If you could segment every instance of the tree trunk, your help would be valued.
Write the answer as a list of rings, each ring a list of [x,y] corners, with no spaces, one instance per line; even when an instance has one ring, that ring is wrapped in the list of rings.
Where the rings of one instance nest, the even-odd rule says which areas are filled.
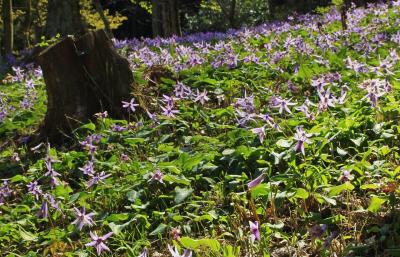
[[[3,0],[3,24],[4,28],[3,37],[4,55],[7,55],[12,54],[13,46],[14,42],[13,33],[13,23],[12,0]]]
[[[159,0],[152,0],[152,24],[153,36],[155,37],[159,36],[163,36],[162,16],[162,5]]]
[[[348,29],[347,18],[347,12],[351,5],[351,0],[344,0],[344,1],[341,8],[341,18],[342,28],[343,30],[347,30]]]
[[[167,4],[167,7],[169,10],[171,24],[170,25],[171,29],[170,30],[171,33],[168,35],[164,35],[167,36],[171,36],[175,35],[177,36],[181,36],[181,31],[180,22],[179,11],[178,0],[169,0],[169,4]]]
[[[104,11],[101,4],[99,0],[93,0],[93,5],[94,5],[96,10],[99,14],[104,24],[105,28],[105,30],[110,38],[113,38],[113,35],[110,26],[110,24],[107,18],[104,13]]]
[[[133,75],[130,69],[128,61],[117,54],[111,41],[103,29],[95,32],[88,33],[79,38],[67,37],[60,42],[48,48],[39,55],[38,62],[42,69],[47,89],[48,100],[46,116],[39,131],[39,136],[36,142],[47,138],[51,142],[59,143],[63,135],[67,135],[80,124],[92,118],[95,113],[108,110],[109,115],[116,118],[121,118],[124,114],[121,101],[130,99],[130,93],[133,82]]]
[[[230,27],[232,28],[236,28],[236,23],[235,19],[236,11],[236,0],[231,0],[229,14],[229,19]]]
[[[152,12],[153,34],[156,38],[156,36],[170,37],[174,35],[181,36],[180,20],[179,13],[178,0],[152,0],[152,6],[153,14]]]
[[[31,46],[30,38],[32,19],[32,0],[27,0],[26,7],[26,11],[24,23],[25,32],[25,48],[30,48]]]
[[[48,0],[47,9],[46,31],[45,33],[47,37],[52,37],[58,34],[62,36],[80,34],[86,31],[86,27],[81,16],[80,11],[79,0]]]

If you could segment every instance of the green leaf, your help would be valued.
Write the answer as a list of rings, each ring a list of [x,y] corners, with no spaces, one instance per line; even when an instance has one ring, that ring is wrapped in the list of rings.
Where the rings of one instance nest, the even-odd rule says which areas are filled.
[[[70,188],[72,187],[60,185],[58,186],[57,186],[55,190],[55,194],[57,197],[61,197],[68,200],[69,198],[69,194],[73,192],[74,191]]]
[[[360,138],[352,139],[351,140],[355,145],[359,147],[364,140],[366,138],[362,137],[358,137]]]
[[[365,190],[372,190],[370,189],[374,190],[380,188],[381,186],[377,184],[363,184],[365,185],[361,185],[360,188],[360,189]]]
[[[251,189],[251,195],[253,199],[257,198],[258,197],[267,196],[270,192],[270,187],[266,184],[260,184],[255,187]]]
[[[161,234],[164,232],[167,227],[167,225],[162,223],[162,224],[159,225],[156,229],[152,231],[149,235],[152,236],[156,235]]]
[[[38,237],[33,234],[20,228],[19,231],[19,233],[21,237],[24,241],[37,241]]]
[[[276,144],[280,147],[284,148],[288,148],[291,147],[292,143],[290,141],[282,139],[278,140]]]
[[[209,221],[213,221],[214,219],[211,215],[207,214],[194,218],[194,221],[197,222],[205,220]]]
[[[266,226],[273,229],[282,229],[284,227],[284,223],[282,221],[278,221],[278,223],[274,224],[266,223]]]
[[[195,240],[188,237],[183,237],[180,239],[180,243],[181,243],[183,247],[188,248],[194,250],[204,247],[216,252],[220,250],[220,244],[217,240],[213,239],[203,239]]]
[[[93,123],[90,123],[86,124],[80,127],[82,129],[87,129],[93,131],[97,130],[96,129],[96,125]]]
[[[187,178],[175,176],[176,175],[165,175],[163,179],[164,181],[178,184],[189,186],[191,185],[190,180],[187,179]]]
[[[181,188],[177,187],[176,189],[175,187],[175,196],[174,200],[177,204],[181,203],[188,197],[192,194],[193,190],[194,189],[188,188]]]
[[[120,213],[118,214],[113,214],[109,215],[106,219],[108,221],[114,222],[123,221],[127,220],[129,218],[129,214],[127,213]]]
[[[235,151],[235,149],[224,149],[222,153],[222,155],[226,156],[229,155],[233,154]]]
[[[307,199],[309,197],[309,193],[304,189],[302,188],[298,188],[296,191],[295,195],[293,196],[292,197],[292,198],[296,198]]]
[[[330,196],[330,197],[339,195],[340,194],[344,191],[351,191],[355,188],[354,187],[351,183],[347,182],[341,185],[337,186],[331,188],[328,195]]]
[[[138,191],[132,190],[127,193],[127,197],[128,201],[133,202],[134,202],[140,197],[140,193]]]
[[[125,143],[126,143],[130,145],[134,145],[142,143],[146,142],[145,141],[145,139],[143,138],[126,138],[124,139]]]
[[[378,212],[381,207],[388,199],[382,198],[377,196],[373,196],[370,203],[369,208],[368,206],[368,211],[375,213]]]
[[[109,223],[108,225],[114,234],[117,235],[133,221],[136,219],[133,219],[121,225],[118,225],[113,222]]]
[[[12,177],[10,181],[13,183],[20,182],[26,182],[24,183],[28,182],[28,181],[27,177],[21,175],[17,175],[13,177]]]
[[[338,147],[337,148],[337,153],[342,156],[344,156],[348,154],[348,152],[343,149],[342,149]]]

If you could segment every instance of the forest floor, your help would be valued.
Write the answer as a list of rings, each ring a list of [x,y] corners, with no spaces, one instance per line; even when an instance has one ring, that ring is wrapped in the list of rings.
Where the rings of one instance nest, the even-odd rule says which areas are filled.
[[[118,51],[130,61],[136,82],[132,97],[120,105],[129,115],[129,120],[113,120],[105,112],[97,114],[92,121],[75,130],[69,143],[61,146],[50,145],[45,142],[33,147],[24,144],[38,127],[46,112],[46,90],[40,69],[30,66],[16,67],[0,86],[0,175],[3,180],[0,186],[0,256],[7,256],[193,256],[235,257],[240,256],[400,256],[399,186],[400,108],[400,1],[349,10],[348,30],[342,31],[339,13],[333,9],[325,14],[291,17],[287,20],[225,33],[201,33],[180,38],[114,41]]]

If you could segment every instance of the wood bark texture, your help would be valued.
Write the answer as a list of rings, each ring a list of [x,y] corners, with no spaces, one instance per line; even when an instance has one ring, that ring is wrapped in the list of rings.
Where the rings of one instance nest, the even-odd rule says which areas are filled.
[[[12,0],[3,0],[3,22],[4,26],[3,33],[3,51],[5,55],[13,54],[12,53],[14,43],[13,30],[13,19],[12,4]]]
[[[46,31],[45,33],[47,37],[52,37],[58,34],[62,36],[71,35],[81,34],[85,32],[86,27],[81,16],[80,11],[79,0],[48,0],[47,9]]]
[[[37,58],[38,63],[42,68],[48,96],[47,113],[39,131],[39,140],[47,139],[51,142],[59,142],[63,135],[67,135],[78,126],[92,118],[95,113],[107,110],[110,116],[120,118],[124,116],[121,101],[130,99],[131,87],[134,81],[132,72],[127,60],[118,55],[104,30],[88,33],[76,39],[69,37],[43,51]]]

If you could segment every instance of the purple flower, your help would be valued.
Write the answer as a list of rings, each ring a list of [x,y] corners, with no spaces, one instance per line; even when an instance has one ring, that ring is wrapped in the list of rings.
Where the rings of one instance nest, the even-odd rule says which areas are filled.
[[[282,114],[284,110],[285,111],[290,114],[291,114],[291,112],[289,108],[289,106],[295,106],[296,104],[296,103],[289,101],[292,99],[283,99],[279,97],[274,97],[270,100],[272,100],[271,105],[275,108],[279,108],[279,113]]]
[[[27,185],[28,189],[28,192],[34,195],[35,199],[38,200],[40,195],[42,194],[42,190],[40,188],[40,186],[39,186],[37,181],[33,181],[35,182],[31,182]]]
[[[342,174],[339,179],[340,181],[344,181],[344,182],[353,180],[354,179],[354,175],[351,174],[350,171],[346,170],[343,170]]]
[[[101,112],[94,114],[96,117],[101,118],[103,119],[108,117],[108,112],[106,111],[102,112]]]
[[[336,232],[332,232],[329,237],[324,240],[323,246],[325,249],[330,248],[328,247],[332,244],[331,243],[336,236],[337,234]]]
[[[52,164],[51,160],[46,160],[45,163],[47,169],[47,173],[46,171],[45,176],[49,176],[51,180],[51,186],[54,186],[59,184],[58,180],[57,182],[57,177],[61,175],[52,168]]]
[[[320,91],[318,91],[318,95],[320,99],[319,103],[318,104],[318,109],[321,113],[322,112],[326,110],[330,107],[335,107],[335,100],[332,98],[331,97],[330,90],[328,89],[323,93]]]
[[[175,96],[180,99],[184,99],[189,97],[193,94],[192,93],[191,89],[182,83],[181,82],[177,82],[174,89]]]
[[[164,184],[163,179],[164,175],[161,171],[160,169],[156,169],[152,174],[150,180],[148,181],[158,181],[160,183]]]
[[[95,213],[94,212],[87,214],[86,213],[85,207],[83,207],[82,211],[74,207],[75,214],[76,216],[76,220],[75,220],[70,224],[77,225],[80,231],[82,229],[84,225],[88,225],[89,227],[94,225],[94,222],[91,217],[95,215]]]
[[[46,200],[43,200],[41,207],[37,215],[39,217],[41,217],[45,219],[48,218],[48,204]]]
[[[170,233],[174,241],[175,240],[179,240],[182,233],[181,231],[181,227],[179,225],[178,227],[174,227],[172,228]]]
[[[13,154],[11,158],[14,162],[19,162],[20,160],[19,154],[16,152],[14,153]]]
[[[173,106],[168,105],[165,107],[161,106],[162,111],[163,109],[162,115],[164,115],[171,118],[175,117],[175,114],[179,113],[179,110],[175,110],[174,111]]]
[[[97,255],[100,255],[104,250],[106,251],[110,251],[110,250],[105,243],[105,242],[108,238],[112,236],[113,232],[110,232],[105,235],[100,237],[98,236],[97,236],[96,232],[90,232],[90,236],[92,240],[92,242],[85,244],[86,246],[95,247],[96,249]]]
[[[160,100],[163,102],[167,105],[172,107],[174,105],[175,99],[172,97],[165,95],[163,95],[163,100]]]
[[[255,240],[260,241],[261,239],[259,228],[259,224],[258,221],[255,221],[254,223],[251,221],[249,221],[250,230],[251,234],[251,241],[254,242]]]
[[[177,249],[175,245],[174,250],[168,243],[168,248],[170,252],[172,255],[172,257],[192,257],[192,251],[191,251],[187,249],[184,251],[183,255],[180,255],[178,250]]]
[[[309,234],[312,239],[321,238],[327,229],[327,225],[325,224],[322,225],[316,225],[312,226],[309,230]]]
[[[210,100],[208,96],[207,97],[207,92],[204,88],[204,91],[201,93],[200,94],[198,88],[197,90],[197,94],[195,100],[194,98],[194,102],[200,102],[203,106],[205,102],[209,100]]]
[[[26,79],[25,86],[28,90],[29,89],[34,89],[35,88],[34,83],[35,82],[31,79],[27,80]]]
[[[146,110],[148,117],[153,121],[157,123],[159,122],[156,114],[151,113],[147,110]]]
[[[85,150],[90,151],[88,152],[92,155],[96,152],[97,148],[97,147],[93,144],[98,143],[101,141],[101,135],[96,134],[92,134],[92,135],[85,137],[87,138],[83,141],[81,141],[79,142]]]
[[[7,116],[7,109],[6,111],[5,107],[0,107],[5,109],[0,110],[0,122],[4,120]]]
[[[93,176],[95,172],[94,169],[94,164],[92,160],[90,161],[89,161],[82,167],[78,169],[81,170],[85,175],[89,175]]]
[[[367,95],[363,99],[368,98],[371,103],[373,107],[376,107],[377,105],[378,98],[384,95],[385,93],[385,89],[387,82],[383,80],[375,79],[368,79],[363,82],[359,87],[367,91]]]
[[[251,130],[254,134],[258,135],[259,139],[261,143],[262,144],[266,136],[265,130],[265,126],[262,126],[264,127],[255,128]]]
[[[135,103],[135,99],[133,98],[129,101],[131,102],[122,101],[123,107],[124,109],[125,107],[128,111],[129,113],[130,111],[135,112],[136,110],[136,108],[135,107],[140,105]]]
[[[310,141],[309,138],[311,135],[306,133],[303,128],[304,127],[300,126],[296,128],[296,135],[295,133],[294,138],[297,142],[297,143],[295,147],[295,151],[301,151],[304,156],[305,154],[304,143],[311,143],[311,139]]]
[[[19,67],[12,67],[13,72],[14,70],[15,76],[12,78],[13,82],[22,82],[24,78],[24,73],[23,69],[22,69]]]
[[[278,131],[279,132],[281,132],[281,129],[277,123],[276,124],[274,120],[268,113],[266,114],[261,114],[257,116],[263,120],[263,121],[267,122],[268,125],[272,128]]]
[[[255,187],[260,184],[261,184],[265,177],[265,174],[262,174],[256,178],[248,183],[248,188],[251,189]]]
[[[61,211],[61,208],[59,206],[60,202],[59,201],[55,201],[57,200],[52,196],[53,195],[47,194],[45,196],[49,202],[51,207],[56,210]]]
[[[91,177],[92,177],[87,183],[87,187],[89,188],[96,184],[100,183],[101,182],[108,177],[112,175],[108,174],[106,175],[104,171],[103,170],[100,174],[96,175],[92,175]]]
[[[4,181],[2,186],[0,186],[0,204],[4,203],[7,197],[8,198],[12,193],[12,191],[10,187],[9,186],[9,182],[6,180]]]
[[[129,161],[129,156],[125,154],[122,153],[120,157],[120,160],[124,162]]]
[[[237,119],[238,123],[238,125],[243,127],[247,125],[250,121],[255,121],[255,118],[258,116],[254,113],[249,113],[238,110],[236,110],[236,113],[239,117],[239,119]]]
[[[119,125],[118,124],[114,124],[112,125],[111,126],[111,130],[115,132],[121,132],[127,130],[127,128]]]
[[[147,253],[148,253],[146,248],[145,248],[138,257],[147,257],[148,256]]]
[[[307,98],[303,104],[304,105],[302,105],[295,109],[302,112],[303,112],[307,119],[309,120],[313,120],[315,119],[315,115],[314,114],[310,112],[309,107],[312,106],[316,106],[308,99]]]
[[[245,94],[244,98],[237,98],[236,102],[234,103],[234,107],[237,109],[239,109],[247,113],[251,113],[255,112],[254,96],[253,95],[247,96],[247,92],[245,92]]]

